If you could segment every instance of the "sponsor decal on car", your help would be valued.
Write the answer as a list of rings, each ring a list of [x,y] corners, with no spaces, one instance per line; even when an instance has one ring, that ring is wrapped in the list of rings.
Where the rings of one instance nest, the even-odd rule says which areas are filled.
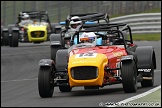
[[[51,44],[54,45],[60,45],[60,41],[51,41]]]
[[[83,60],[78,60],[80,61],[76,61],[72,62],[72,64],[85,63],[96,63],[96,61],[95,60],[91,61]]]
[[[152,70],[150,69],[138,69],[138,71],[149,72]]]

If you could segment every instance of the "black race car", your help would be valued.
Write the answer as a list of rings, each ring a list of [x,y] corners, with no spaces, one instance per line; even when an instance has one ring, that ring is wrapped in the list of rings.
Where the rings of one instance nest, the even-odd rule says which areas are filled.
[[[82,21],[82,25],[85,25],[83,26],[85,27],[81,26],[83,27],[80,29],[85,29],[83,28],[89,29],[87,27],[91,25],[95,26],[97,25],[104,24],[108,24],[109,22],[109,15],[108,17],[107,13],[87,13],[85,14],[72,14],[68,15],[65,21],[66,22],[60,22],[60,25],[63,25],[62,30],[60,34],[51,34],[50,36],[50,40],[51,44],[50,42],[51,54],[51,59],[54,60],[55,60],[55,56],[58,49],[62,49],[70,47],[70,39],[71,35],[75,33],[75,31],[71,30],[69,26],[70,26],[70,22],[72,17],[77,16],[80,18],[78,19]],[[76,45],[77,43],[76,39],[75,41],[74,39],[75,43]]]

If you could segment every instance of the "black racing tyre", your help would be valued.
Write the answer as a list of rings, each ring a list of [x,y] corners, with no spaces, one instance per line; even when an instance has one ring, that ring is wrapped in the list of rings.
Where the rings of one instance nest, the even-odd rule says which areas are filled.
[[[9,45],[9,39],[8,32],[3,32],[4,44],[5,46]]]
[[[99,86],[84,86],[85,91],[86,90],[91,89],[99,89]]]
[[[38,88],[40,97],[44,98],[48,97],[52,97],[54,90],[54,78],[53,80],[54,77],[52,75],[52,67],[46,66],[48,67],[44,66],[42,66],[39,68],[38,81]]]
[[[62,92],[71,92],[72,88],[72,87],[69,86],[71,85],[59,85],[59,90]]]
[[[122,63],[122,70],[121,68],[122,74],[121,73],[122,77],[122,82],[123,88],[125,93],[132,93],[137,91],[137,66],[136,66],[134,61],[125,61],[123,62]]]
[[[141,86],[144,87],[152,87],[154,83],[154,66],[152,62],[151,66],[151,70],[150,74],[145,77],[151,77],[153,78],[148,80],[143,79],[141,82]],[[146,76],[142,76],[144,77]]]
[[[12,34],[12,43],[11,41],[12,47],[18,47],[19,39],[19,31],[13,31]]]

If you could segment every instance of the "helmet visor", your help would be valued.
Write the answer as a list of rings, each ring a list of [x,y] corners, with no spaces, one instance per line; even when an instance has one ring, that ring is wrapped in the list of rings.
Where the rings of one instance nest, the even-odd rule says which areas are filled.
[[[79,25],[81,24],[79,23],[75,24],[71,24],[71,27],[74,28],[75,28]]]
[[[30,18],[28,17],[26,18],[22,18],[22,20],[28,20]]]

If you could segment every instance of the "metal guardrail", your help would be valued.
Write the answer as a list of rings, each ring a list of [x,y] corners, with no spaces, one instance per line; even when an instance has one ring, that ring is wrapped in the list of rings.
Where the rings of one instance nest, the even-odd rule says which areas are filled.
[[[123,16],[119,17],[113,18],[110,19],[110,22],[115,23],[126,23],[131,27],[132,33],[161,33],[161,13],[144,13],[142,14],[135,14]]]

